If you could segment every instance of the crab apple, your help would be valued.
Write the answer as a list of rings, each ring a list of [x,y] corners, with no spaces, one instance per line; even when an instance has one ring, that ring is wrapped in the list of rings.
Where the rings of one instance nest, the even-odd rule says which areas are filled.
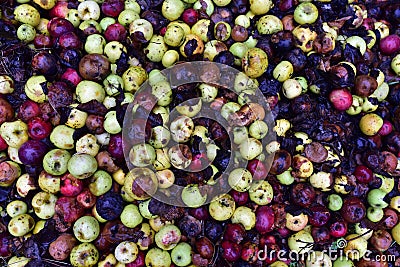
[[[84,186],[82,181],[78,179],[71,175],[72,174],[67,173],[61,177],[61,190],[60,188],[61,194],[63,194],[65,196],[75,196],[79,195],[82,191]]]
[[[101,6],[101,9],[102,11],[105,16],[114,17],[118,17],[118,16],[124,9],[125,5],[123,0],[105,0]]]
[[[19,108],[17,116],[20,119],[25,122],[27,122],[31,119],[35,117],[37,117],[41,115],[41,112],[39,104],[31,100],[26,100],[26,101],[22,103],[22,104]]]
[[[384,120],[382,126],[378,132],[379,135],[381,136],[385,136],[390,134],[393,130],[393,126],[391,122],[387,120]]]
[[[28,134],[30,138],[37,140],[41,140],[47,137],[51,134],[52,130],[52,126],[50,122],[44,120],[40,117],[36,117],[31,119],[28,123]]]
[[[67,15],[69,11],[68,4],[68,2],[64,1],[58,1],[54,7],[49,11],[49,16],[52,18],[56,17],[65,18]]]
[[[63,18],[57,17],[55,17],[48,22],[47,27],[48,30],[51,37],[55,38],[59,37],[63,34],[68,32],[72,32],[74,31],[74,27],[72,23],[69,21]]]
[[[48,146],[44,143],[40,141],[36,140],[28,140],[27,142],[23,143],[19,149],[18,150],[18,156],[21,162],[25,165],[37,165],[42,164],[42,161],[44,157],[48,151]]]
[[[329,228],[329,234],[332,236],[337,238],[345,236],[347,233],[347,224],[344,220],[340,220],[331,224]]]
[[[354,174],[358,182],[359,181],[361,183],[368,183],[372,181],[373,177],[373,172],[367,167],[363,165],[358,165],[355,169]]]
[[[127,31],[124,26],[118,23],[115,23],[110,25],[105,29],[104,36],[105,38],[108,42],[115,41],[121,42],[125,40],[127,35]]]
[[[187,24],[190,26],[194,25],[198,20],[199,14],[198,16],[198,11],[192,8],[189,8],[185,10],[182,15],[182,20]]]
[[[37,34],[34,39],[33,42],[34,45],[36,49],[43,48],[48,48],[52,46],[53,45],[53,41],[52,41],[51,37],[43,34]]]
[[[63,74],[62,73],[61,80],[67,81],[72,84],[72,85],[76,87],[82,80],[82,79],[79,74],[75,69],[71,68],[67,68]]]
[[[252,175],[254,180],[261,180],[266,178],[268,173],[268,172],[265,166],[261,161],[257,159],[252,159],[254,160],[250,160],[247,165],[247,169],[249,170]]]
[[[353,100],[352,93],[351,95],[350,91],[344,88],[340,88],[338,89],[334,89],[329,95],[329,99],[337,110],[342,111],[346,110],[351,107]]]
[[[274,224],[275,218],[275,216],[274,212],[271,207],[267,206],[261,206],[257,208],[256,213],[256,224],[255,226],[256,230],[262,234],[266,233],[271,231]]]

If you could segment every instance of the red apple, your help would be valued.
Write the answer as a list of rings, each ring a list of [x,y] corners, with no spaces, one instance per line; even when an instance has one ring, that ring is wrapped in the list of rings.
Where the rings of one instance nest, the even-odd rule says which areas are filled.
[[[330,93],[329,98],[333,105],[337,110],[344,111],[351,107],[353,99],[352,95],[349,90],[348,90],[344,88],[338,88],[340,89],[335,89]]]
[[[58,1],[54,7],[49,11],[49,16],[52,18],[56,17],[65,18],[67,15],[70,9],[68,7],[68,2],[60,1]]]

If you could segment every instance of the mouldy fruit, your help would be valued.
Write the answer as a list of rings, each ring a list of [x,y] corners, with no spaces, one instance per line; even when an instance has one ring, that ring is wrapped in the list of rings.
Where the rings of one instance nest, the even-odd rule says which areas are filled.
[[[99,82],[101,82],[110,72],[110,63],[108,59],[104,56],[99,54],[92,53],[92,54],[85,55],[80,61],[79,66],[79,72],[83,79]]]
[[[98,20],[101,14],[100,7],[95,1],[84,1],[79,4],[77,10],[78,10],[78,14],[81,20]]]
[[[146,266],[168,267],[171,265],[171,259],[170,255],[167,251],[157,248],[151,248],[147,253],[145,258]]]
[[[80,218],[74,223],[73,230],[75,237],[81,242],[91,242],[95,240],[99,234],[100,232],[100,227],[99,223],[94,217],[90,216],[84,216]]]
[[[239,192],[243,192],[248,191],[251,185],[252,181],[252,177],[251,173],[247,170],[242,168],[237,168],[230,172],[228,180],[230,186],[235,190]]]
[[[39,192],[33,197],[32,202],[32,206],[35,212],[36,216],[40,218],[45,220],[49,219],[54,215],[55,211],[55,206],[57,201],[57,197],[53,194],[45,192]]]
[[[28,214],[21,214],[12,218],[8,224],[8,230],[11,235],[18,237],[23,236],[27,234],[34,228],[35,224],[35,222],[33,218]]]
[[[156,191],[158,187],[158,181],[156,176],[153,171],[147,168],[134,168],[126,175],[124,183],[124,190],[131,198],[139,200],[145,200],[151,197]]]
[[[131,263],[135,261],[137,257],[139,252],[138,247],[134,242],[130,241],[125,241],[118,244],[118,245],[115,249],[114,253],[115,257],[118,261],[122,263],[127,264]]]
[[[257,204],[260,205],[266,205],[270,203],[272,201],[273,197],[273,191],[272,187],[267,181],[262,180],[258,181],[254,181],[249,190],[249,195],[251,200]]]
[[[247,51],[242,59],[242,67],[246,75],[250,77],[251,78],[255,78],[259,77],[264,73],[268,66],[268,58],[266,53],[262,50],[258,48],[252,48],[248,50]]]
[[[164,250],[170,250],[174,248],[179,242],[181,239],[181,233],[178,227],[174,225],[164,225],[155,235],[155,241],[158,247]]]
[[[370,136],[376,135],[383,125],[383,120],[379,115],[371,113],[364,115],[360,120],[359,124],[360,130],[361,130],[363,134]]]
[[[137,66],[131,66],[123,73],[122,78],[124,82],[124,85],[125,91],[130,92],[136,92],[145,80],[147,80],[148,76],[148,75],[145,70],[141,67]]]
[[[25,93],[29,99],[30,99],[35,102],[40,103],[44,103],[47,99],[47,95],[45,94],[45,90],[47,90],[47,82],[46,78],[42,75],[38,75],[40,76],[33,76],[28,79],[25,85],[24,90],[25,88]]]
[[[191,58],[191,57],[200,55],[203,53],[204,49],[204,44],[201,38],[198,36],[194,34],[190,34],[186,35],[184,43],[180,46],[180,51],[181,55],[187,58]]]
[[[68,162],[71,157],[70,153],[66,150],[62,149],[53,149],[46,154],[43,159],[43,164],[44,170],[48,173],[52,175],[60,175],[64,174],[67,170]]]
[[[315,242],[311,234],[304,230],[302,230],[290,236],[288,240],[288,243],[290,250],[295,251],[300,254],[306,253],[310,251],[311,250],[313,246],[311,245]]]
[[[226,194],[222,195],[214,198],[209,205],[209,212],[212,218],[213,218],[218,221],[223,221],[229,219],[233,214],[235,210],[235,205],[236,207],[234,200],[230,195]]]
[[[64,260],[68,258],[73,248],[73,247],[77,245],[77,241],[72,234],[62,234],[54,241],[49,245],[49,254],[56,260]]]
[[[70,261],[73,266],[78,267],[89,267],[93,266],[98,262],[99,258],[99,253],[96,247],[91,243],[83,243],[78,245],[73,248],[70,254]]]
[[[15,120],[17,121],[9,122],[5,122],[1,124],[0,129],[0,134],[1,136],[7,144],[7,145],[11,147],[18,148],[24,143],[28,140],[29,136],[28,135],[28,128],[27,124],[20,120]]]
[[[283,30],[283,25],[280,19],[277,17],[273,15],[266,15],[262,17],[257,21],[257,29],[260,34],[273,34]]]
[[[12,217],[11,218],[21,214],[23,214],[27,213],[28,207],[26,203],[20,200],[15,200],[9,203],[8,202],[6,209],[8,216]]]
[[[49,174],[44,171],[42,171],[39,175],[38,182],[39,186],[43,191],[54,194],[60,191],[61,187],[60,188],[61,180],[59,176],[54,176]]]
[[[32,26],[36,26],[39,24],[40,20],[40,14],[37,9],[28,4],[22,4],[15,8],[14,12],[15,18],[19,22],[28,24]]]

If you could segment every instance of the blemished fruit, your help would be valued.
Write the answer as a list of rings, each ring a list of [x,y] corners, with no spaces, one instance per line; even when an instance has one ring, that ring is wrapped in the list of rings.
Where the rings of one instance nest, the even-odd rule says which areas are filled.
[[[287,267],[299,262],[280,259],[276,252],[304,254],[299,265],[334,267],[370,266],[385,267],[392,263],[367,261],[362,255],[372,251],[370,256],[396,254],[400,249],[400,201],[398,181],[400,174],[400,5],[398,1],[276,0],[0,0],[0,216],[0,262],[7,266],[68,265],[75,267],[198,267],[213,266],[247,267],[258,266]],[[337,248],[350,258],[329,259],[323,248]]]

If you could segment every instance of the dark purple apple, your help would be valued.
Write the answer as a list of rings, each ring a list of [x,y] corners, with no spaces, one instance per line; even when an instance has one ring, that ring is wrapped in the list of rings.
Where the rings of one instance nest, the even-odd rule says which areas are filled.
[[[72,32],[75,30],[73,24],[69,21],[63,18],[57,17],[55,17],[48,22],[47,27],[48,30],[51,37],[55,38],[59,37],[63,34],[68,32]]]
[[[120,160],[124,158],[123,147],[122,135],[120,134],[110,135],[110,139],[108,147],[108,151],[111,155],[113,157]]]
[[[126,39],[127,35],[127,31],[124,26],[118,23],[115,23],[108,26],[105,31],[104,34],[105,39],[109,42],[112,41],[118,41],[120,42]]]
[[[21,162],[25,165],[38,165],[42,164],[42,161],[44,157],[48,151],[48,146],[44,143],[40,141],[36,140],[29,140],[23,144],[22,145],[18,150],[18,156]]]
[[[107,0],[101,5],[101,9],[103,13],[105,16],[114,17],[118,17],[118,16],[124,9],[124,1],[120,0]]]

